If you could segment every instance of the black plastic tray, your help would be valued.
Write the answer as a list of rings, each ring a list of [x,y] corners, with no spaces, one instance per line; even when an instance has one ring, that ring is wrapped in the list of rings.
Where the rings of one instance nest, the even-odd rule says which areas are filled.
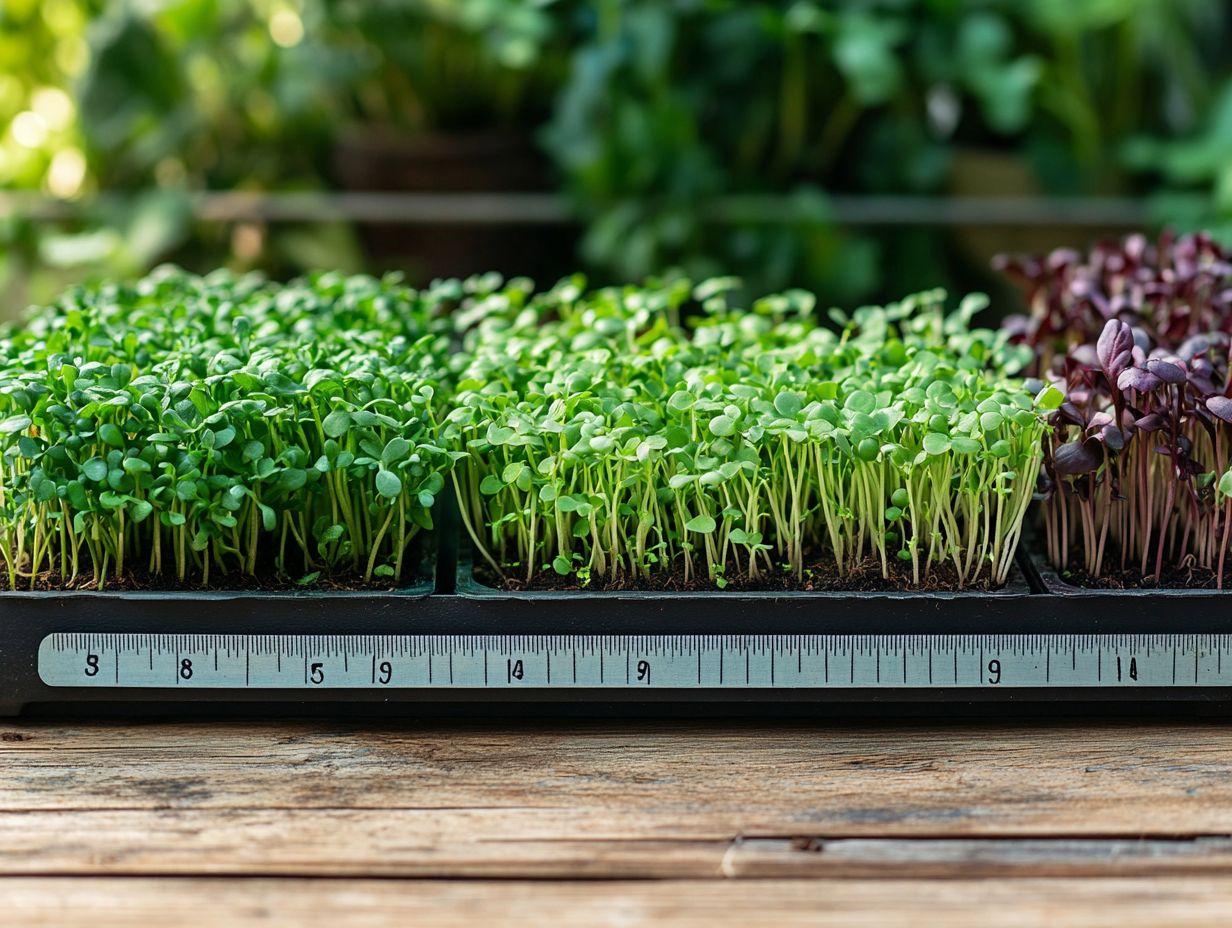
[[[1225,593],[1186,594],[1187,609],[1174,612],[1160,606],[1169,593],[1082,591],[1054,594],[1028,559],[1007,589],[992,593],[553,593],[502,592],[476,582],[467,563],[459,565],[455,583],[425,583],[397,593],[25,593],[0,593],[0,715],[13,715],[28,706],[74,708],[125,705],[137,711],[206,704],[222,709],[244,705],[264,713],[323,709],[325,704],[401,706],[406,712],[499,706],[503,715],[537,706],[575,711],[590,704],[600,713],[710,706],[765,711],[769,718],[786,707],[897,706],[945,703],[956,705],[1049,705],[1067,712],[1116,703],[1154,707],[1196,702],[1223,704],[1232,697],[1226,688],[1180,687],[1163,692],[1132,688],[950,689],[641,690],[535,689],[476,691],[438,689],[249,691],[153,689],[102,690],[45,686],[37,674],[37,649],[44,636],[55,632],[353,634],[588,634],[592,635],[777,633],[942,635],[996,632],[1008,634],[1207,633],[1228,631]],[[1195,594],[1212,608],[1191,608]]]

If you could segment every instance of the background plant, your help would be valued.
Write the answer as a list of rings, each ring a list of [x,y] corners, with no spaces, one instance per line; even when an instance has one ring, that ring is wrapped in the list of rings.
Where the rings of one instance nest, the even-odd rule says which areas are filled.
[[[1227,11],[1217,0],[888,1],[855,4],[538,0],[379,0],[164,0],[160,3],[10,0],[0,16],[0,187],[87,202],[74,220],[31,219],[19,203],[0,223],[0,298],[9,317],[91,273],[131,276],[168,257],[194,267],[260,267],[281,277],[324,264],[358,271],[367,260],[349,219],[320,212],[295,221],[203,220],[193,195],[202,190],[329,191],[334,185],[332,152],[342,136],[371,125],[406,135],[476,131],[540,134],[583,232],[581,258],[594,277],[632,280],[675,264],[697,278],[731,270],[747,280],[750,294],[800,285],[848,301],[949,282],[953,289],[991,286],[970,230],[841,227],[828,195],[1119,195],[1148,197],[1151,216],[1182,226],[1227,230],[1226,132],[1231,94],[1226,65]],[[1056,241],[1088,235],[1062,223],[1049,232]],[[577,257],[563,248],[559,273],[573,269]],[[990,162],[996,175],[982,185],[975,180]]]
[[[433,527],[431,512],[453,460],[434,433],[444,344],[431,295],[412,292],[396,281],[321,275],[279,289],[256,278],[217,274],[199,278],[171,269],[128,287],[112,285],[72,292],[5,339],[0,377],[0,439],[4,470],[0,488],[0,553],[11,588],[47,581],[66,587],[104,587],[111,579],[148,576],[181,583],[226,583],[224,576],[314,577],[322,572],[394,583],[415,572],[410,543],[419,530]]]
[[[964,191],[973,194],[1153,193],[1160,170],[1176,174],[1185,152],[1152,141],[1199,134],[1214,110],[1220,81],[1228,79],[1214,37],[1225,33],[1224,9],[1209,2],[943,3],[921,0],[848,4],[610,1],[594,4],[546,139],[589,226],[581,249],[587,261],[630,279],[676,262],[697,276],[733,269],[758,289],[804,284],[849,300],[886,290],[878,261],[895,268],[893,288],[936,285],[939,274],[963,274],[961,249],[942,235],[904,231],[853,234],[835,227],[824,192],[898,194],[957,193],[972,174],[965,156],[991,154],[999,173],[992,189]],[[769,194],[788,194],[769,220],[754,209],[730,222],[713,222],[713,205],[721,196]],[[1176,198],[1156,204],[1162,217],[1193,220],[1192,207]],[[1219,150],[1214,135],[1203,149],[1212,156]],[[1218,159],[1206,158],[1209,172],[1221,170]]]

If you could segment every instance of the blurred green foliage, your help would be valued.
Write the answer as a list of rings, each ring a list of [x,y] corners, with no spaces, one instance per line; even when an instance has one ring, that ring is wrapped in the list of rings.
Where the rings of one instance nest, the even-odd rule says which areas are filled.
[[[827,221],[823,191],[923,194],[969,193],[1140,194],[1149,191],[1157,171],[1176,184],[1220,185],[1215,173],[1232,171],[1213,99],[1221,81],[1229,86],[1224,6],[1209,0],[872,0],[862,3],[754,3],[723,0],[602,0],[591,7],[547,140],[589,225],[583,251],[590,260],[632,277],[680,261],[694,274],[754,267],[764,288],[800,282],[846,297],[864,296],[878,284],[879,262],[869,239],[841,235]],[[798,224],[718,226],[707,222],[701,206],[721,193],[790,191],[802,207]],[[1023,190],[968,191],[964,154],[996,152],[1019,169]],[[901,274],[903,254],[940,264],[926,239],[915,234],[892,263]],[[1148,142],[1193,135],[1198,142]],[[1137,159],[1126,159],[1126,145],[1136,145]]]
[[[193,266],[260,264],[279,273],[326,263],[350,271],[363,262],[352,231],[345,223],[228,229],[195,221],[188,194],[201,190],[307,190],[329,188],[331,144],[356,124],[380,123],[404,132],[449,131],[543,120],[557,82],[544,46],[556,30],[547,4],[493,0],[3,0],[0,17],[0,189],[40,190],[68,200],[116,190],[132,194],[94,208],[81,223],[53,226],[14,219],[0,225],[0,301],[21,300],[16,284],[42,298],[84,271],[131,275],[168,256]]]
[[[599,274],[634,278],[676,265],[697,276],[734,269],[759,290],[802,283],[848,301],[873,293],[891,272],[897,287],[934,283],[946,241],[926,232],[853,233],[834,224],[826,193],[979,195],[972,158],[998,158],[1022,188],[1003,190],[1005,169],[995,174],[996,193],[1121,194],[1150,197],[1159,221],[1232,229],[1232,75],[1227,51],[1229,15],[1223,0],[461,0],[5,0],[0,7],[0,190],[33,190],[72,200],[107,191],[130,191],[71,224],[0,221],[0,301],[19,283],[46,290],[87,271],[131,274],[167,256],[198,266],[222,262],[289,271],[325,261],[350,270],[364,259],[346,224],[224,228],[194,218],[191,191],[330,189],[332,147],[344,134],[372,124],[406,135],[494,130],[537,133],[585,227],[581,258]],[[786,193],[789,221],[712,222],[710,214],[718,197]]]

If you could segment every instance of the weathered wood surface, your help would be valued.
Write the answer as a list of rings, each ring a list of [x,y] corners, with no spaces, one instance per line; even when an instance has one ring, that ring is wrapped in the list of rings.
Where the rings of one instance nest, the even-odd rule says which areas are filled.
[[[0,721],[0,925],[157,924],[160,906],[193,913],[183,924],[475,924],[477,919],[530,924],[825,924],[1066,925],[1208,924],[1232,918],[1232,726],[1188,721],[981,725],[742,726],[614,723],[603,726],[371,727],[345,723],[56,724]]]
[[[623,928],[670,925],[676,928],[711,928],[726,925],[802,928],[916,928],[931,925],[952,928],[1224,928],[1232,911],[1232,879],[1160,878],[1151,879],[988,880],[769,880],[752,883],[705,881],[434,881],[261,879],[11,879],[1,886],[10,924],[43,928],[147,928],[164,925],[202,928],[340,926],[351,928],[483,928],[532,925],[559,928]]]

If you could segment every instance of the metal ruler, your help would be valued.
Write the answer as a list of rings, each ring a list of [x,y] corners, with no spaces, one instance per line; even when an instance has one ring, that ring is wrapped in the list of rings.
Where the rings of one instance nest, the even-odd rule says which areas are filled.
[[[811,635],[807,634],[657,635],[331,635],[58,633],[43,638],[38,651],[38,675],[52,687],[165,688],[216,690],[261,689],[543,688],[774,689],[835,688],[888,689],[1232,686],[1232,634],[1063,634]]]

